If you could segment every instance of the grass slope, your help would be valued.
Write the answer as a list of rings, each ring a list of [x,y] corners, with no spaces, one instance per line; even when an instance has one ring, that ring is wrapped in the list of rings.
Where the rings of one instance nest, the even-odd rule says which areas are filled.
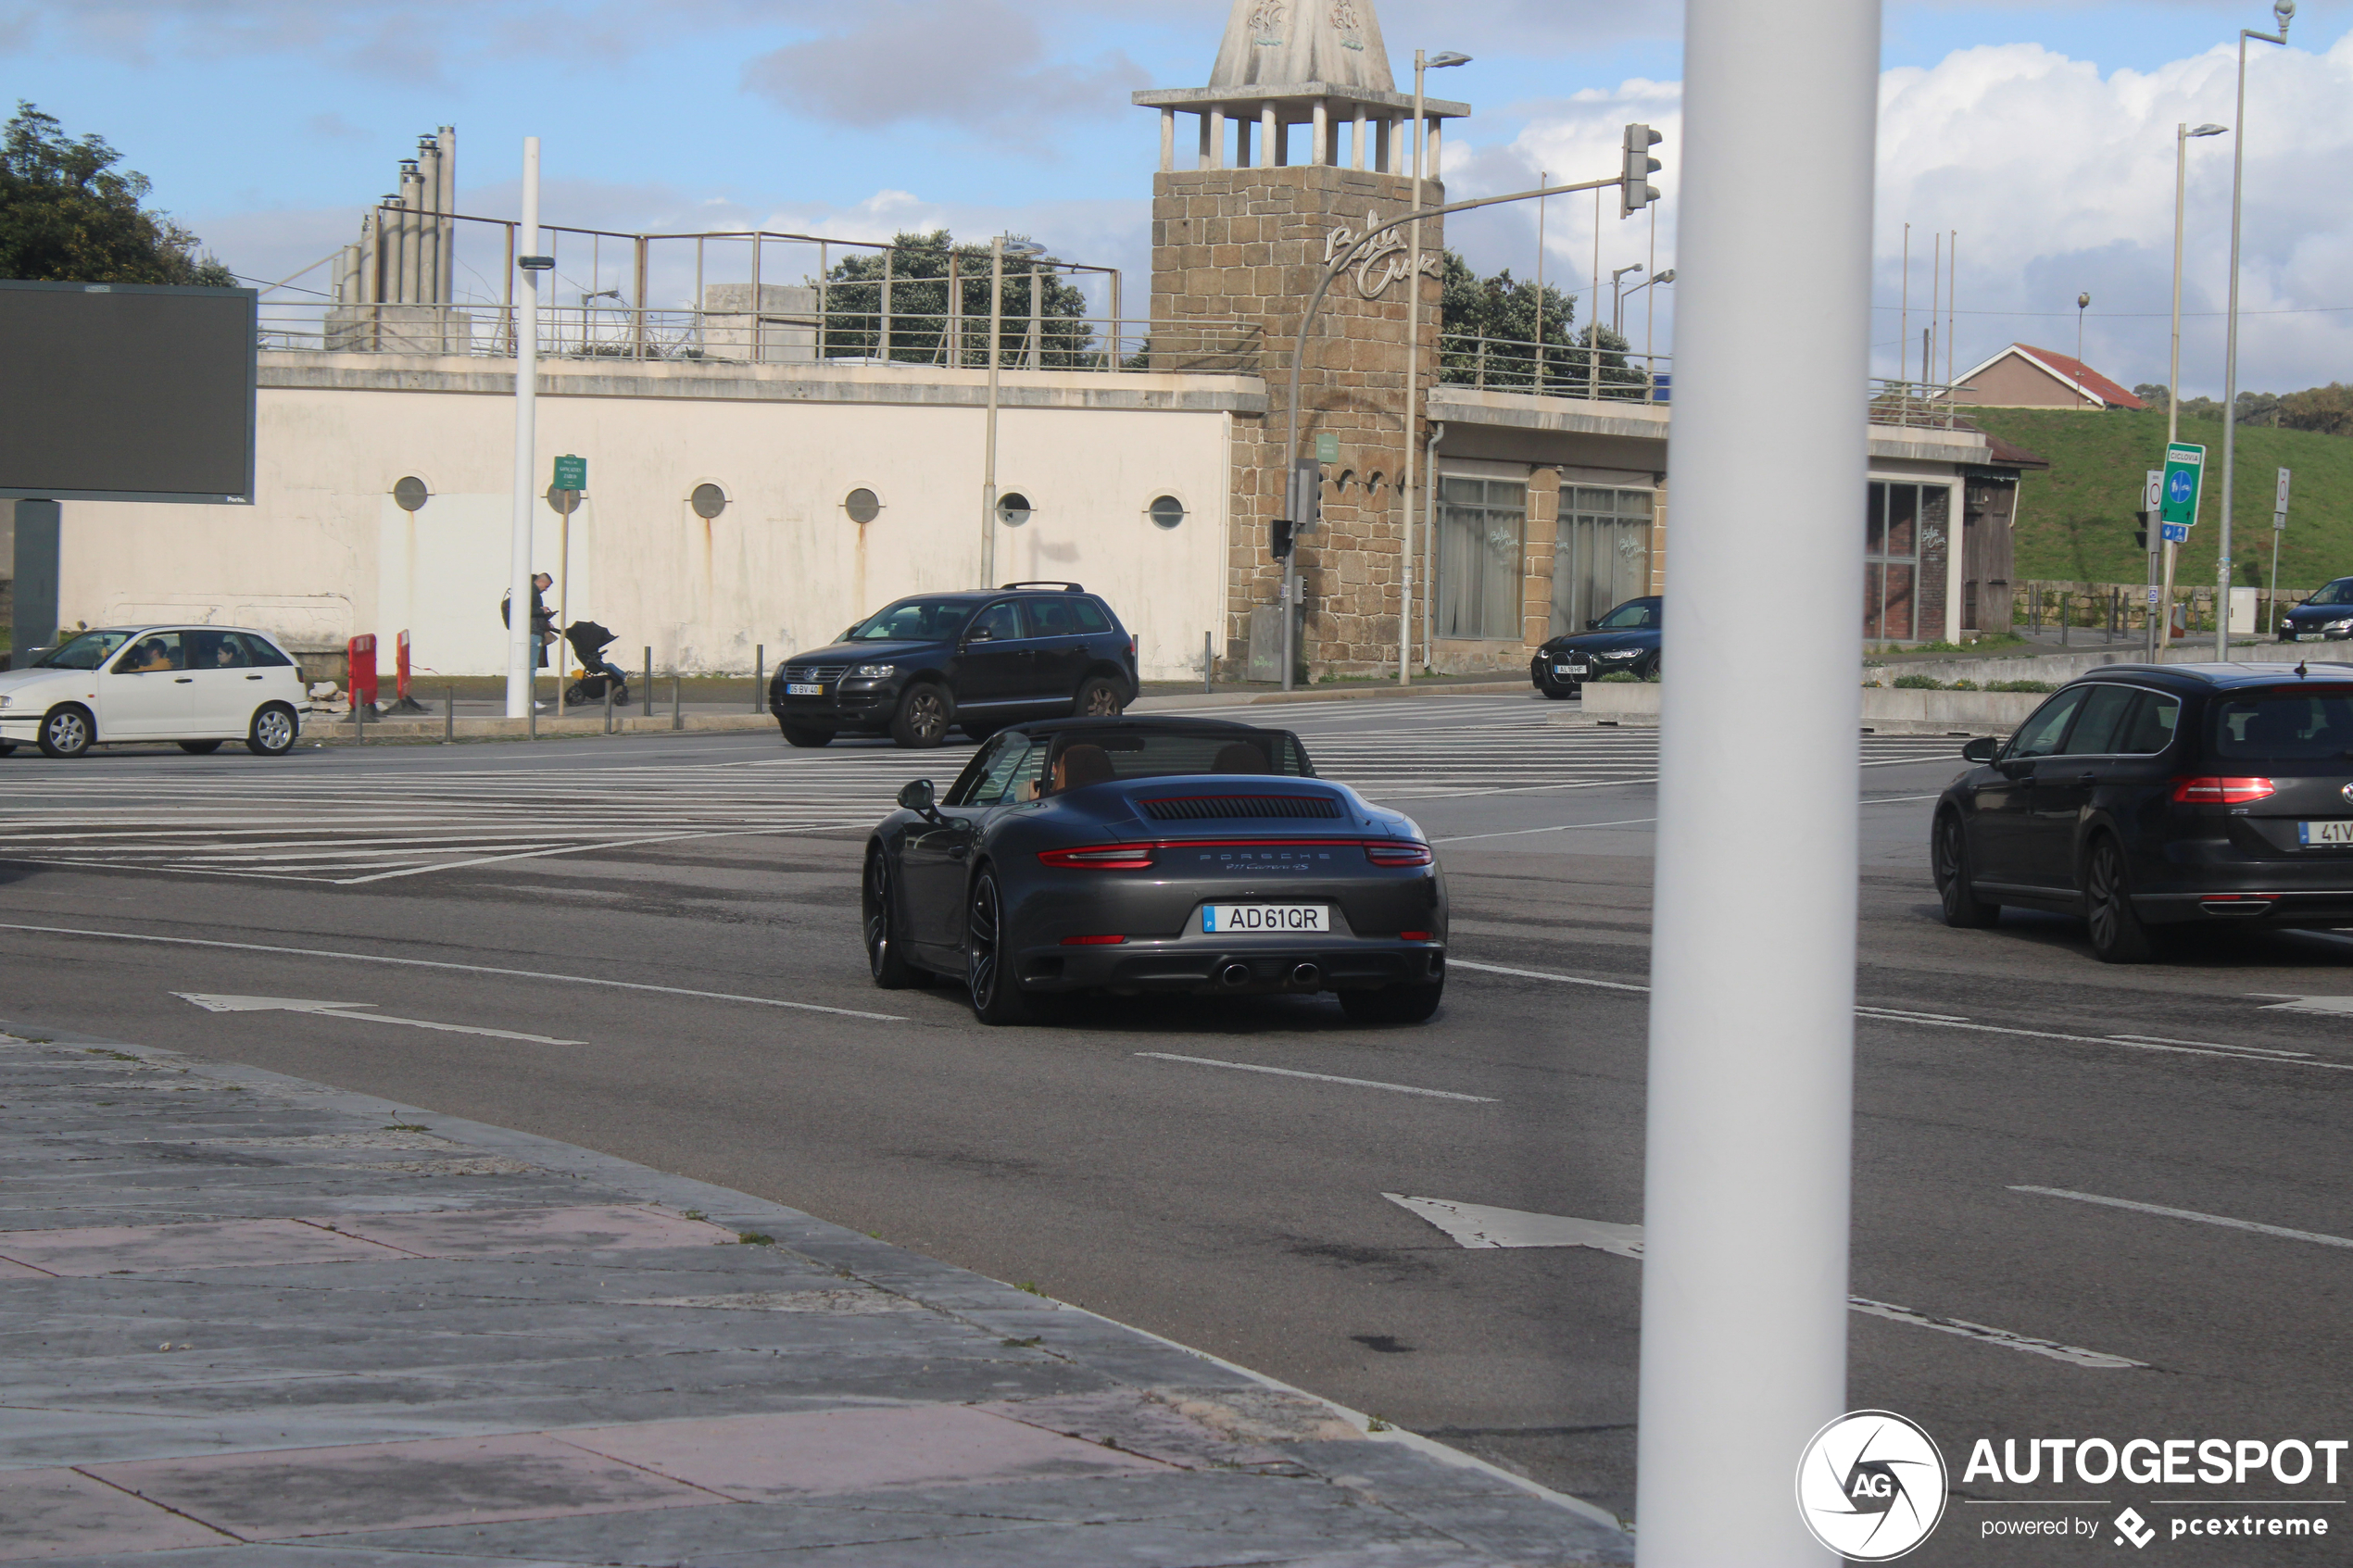
[[[2145,579],[2145,558],[2133,540],[2145,471],[2162,466],[2166,420],[2162,412],[1985,409],[1971,414],[1982,427],[2052,461],[2051,470],[2025,474],[2016,541],[2018,579],[2137,583]],[[2294,470],[2289,521],[2280,554],[2280,585],[2309,589],[2337,576],[2353,575],[2353,439],[2307,432],[2242,425],[2236,442],[2233,583],[2261,585],[2270,582],[2272,503],[2277,468]],[[2222,428],[2220,421],[2183,420],[2178,439],[2208,446],[2208,477],[2196,527],[2179,558],[2177,583],[2209,585],[2215,578]]]

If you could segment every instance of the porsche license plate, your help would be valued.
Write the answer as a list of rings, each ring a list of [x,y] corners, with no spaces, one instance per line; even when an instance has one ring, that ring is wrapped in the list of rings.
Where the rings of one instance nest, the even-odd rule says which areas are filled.
[[[2343,820],[2301,822],[2297,824],[2299,843],[2306,847],[2353,847],[2353,819]]]
[[[1269,904],[1212,904],[1202,907],[1202,931],[1206,934],[1263,933],[1325,933],[1330,930],[1328,907]]]
[[[815,684],[788,684],[786,688],[786,695],[799,696],[821,696],[824,694],[823,685]]]

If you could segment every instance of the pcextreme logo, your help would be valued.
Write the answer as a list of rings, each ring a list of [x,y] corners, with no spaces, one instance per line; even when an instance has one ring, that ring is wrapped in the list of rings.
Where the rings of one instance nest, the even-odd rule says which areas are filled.
[[[1928,1537],[1942,1518],[1946,1499],[1947,1474],[1942,1455],[1924,1429],[1903,1416],[1881,1410],[1848,1412],[1827,1424],[1806,1444],[1798,1464],[1795,1492],[1800,1515],[1811,1534],[1827,1549],[1855,1562],[1885,1562],[1904,1555]]]

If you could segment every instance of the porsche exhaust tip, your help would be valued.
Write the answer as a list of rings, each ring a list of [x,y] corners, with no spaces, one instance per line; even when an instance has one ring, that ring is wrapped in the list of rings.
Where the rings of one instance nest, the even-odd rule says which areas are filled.
[[[1229,987],[1239,987],[1249,984],[1252,977],[1249,965],[1242,962],[1233,962],[1225,966],[1219,972],[1220,983]]]
[[[1290,972],[1290,981],[1295,986],[1311,989],[1318,985],[1321,977],[1319,969],[1315,963],[1303,962],[1295,966]]]

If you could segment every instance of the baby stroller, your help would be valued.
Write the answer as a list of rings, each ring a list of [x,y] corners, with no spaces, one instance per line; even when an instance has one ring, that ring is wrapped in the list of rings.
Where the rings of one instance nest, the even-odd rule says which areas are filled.
[[[584,621],[575,622],[565,632],[565,638],[586,672],[564,691],[564,701],[568,708],[603,703],[610,687],[615,707],[625,705],[629,699],[626,672],[605,659],[603,651],[618,634],[598,623]]]

